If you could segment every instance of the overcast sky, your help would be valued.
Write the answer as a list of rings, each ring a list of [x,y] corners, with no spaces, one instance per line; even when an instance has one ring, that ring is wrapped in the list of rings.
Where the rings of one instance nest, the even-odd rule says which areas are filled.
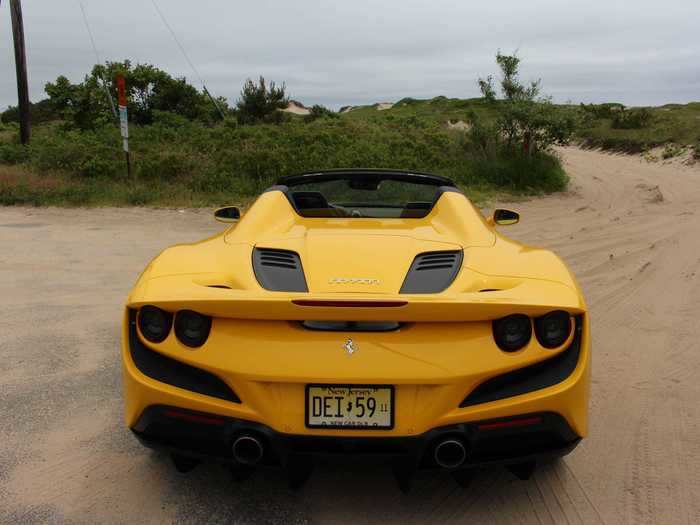
[[[159,5],[212,92],[234,102],[245,78],[263,75],[270,80],[285,81],[291,97],[308,105],[319,103],[333,107],[397,100],[403,97],[428,98],[439,95],[464,98],[478,95],[477,77],[495,73],[494,54],[500,48],[504,53],[517,49],[523,61],[523,79],[542,79],[544,90],[558,101],[591,102],[616,101],[631,105],[653,105],[700,100],[700,0],[585,0],[519,0],[478,2],[463,0],[344,0],[308,1],[157,0]],[[82,17],[78,0],[23,0],[31,100],[43,98],[43,85],[61,74],[79,82],[96,61]],[[200,84],[149,0],[82,0],[102,59],[150,63]],[[16,102],[15,74],[8,0],[0,0],[0,108]]]

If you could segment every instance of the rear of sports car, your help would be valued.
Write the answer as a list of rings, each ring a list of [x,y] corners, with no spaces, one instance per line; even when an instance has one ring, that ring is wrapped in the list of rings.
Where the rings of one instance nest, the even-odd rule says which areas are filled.
[[[147,268],[129,297],[123,321],[123,359],[127,425],[145,445],[171,450],[182,469],[205,457],[229,463],[237,468],[270,465],[305,471],[318,455],[361,454],[389,460],[404,477],[421,468],[440,468],[458,472],[489,464],[505,464],[524,475],[537,461],[567,454],[586,435],[589,379],[589,323],[580,292],[561,263],[547,252],[522,253],[524,248],[497,236],[446,234],[454,207],[468,220],[475,212],[459,192],[443,191],[425,217],[397,218],[355,217],[341,226],[337,217],[304,217],[295,206],[294,194],[283,187],[263,195],[236,228],[203,243],[175,247],[165,252]],[[503,273],[503,260],[515,256],[537,270]],[[278,224],[270,224],[272,215],[286,217]]]

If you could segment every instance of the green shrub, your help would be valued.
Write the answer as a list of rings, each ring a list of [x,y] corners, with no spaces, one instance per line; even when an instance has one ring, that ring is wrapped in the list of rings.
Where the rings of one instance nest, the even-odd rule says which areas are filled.
[[[30,120],[33,125],[48,122],[62,118],[62,114],[56,110],[50,100],[45,99],[35,103],[30,102],[29,107]],[[5,124],[12,123],[19,123],[19,111],[18,106],[10,106],[0,114],[0,122]]]
[[[406,97],[402,99],[401,99],[397,102],[396,102],[395,106],[414,106],[422,102],[422,101],[419,100],[411,97]]]
[[[10,142],[0,142],[0,164],[10,164],[8,165],[18,164],[27,161],[29,158],[29,149],[18,142],[12,141]]]
[[[140,155],[137,162],[135,161],[137,177],[144,179],[154,179],[158,178],[166,180],[171,180],[191,174],[195,170],[196,164],[193,158],[185,152],[173,151],[162,151],[160,152],[148,152],[151,154],[144,156]]]
[[[152,114],[153,118],[153,124],[158,125],[164,128],[180,128],[188,126],[191,122],[191,120],[182,115],[166,111],[154,110]]]
[[[528,155],[518,151],[503,152],[499,155],[488,158],[474,159],[469,164],[474,177],[466,179],[474,185],[486,181],[500,188],[518,192],[532,193],[561,191],[565,189],[568,183],[568,178],[557,157],[542,152],[538,152]]]
[[[612,129],[640,129],[649,126],[652,120],[652,114],[650,110],[646,108],[638,108],[634,109],[625,109],[614,114],[612,121]]]
[[[85,177],[115,177],[122,172],[123,157],[120,153],[118,131],[112,127],[104,128],[94,131],[63,130],[59,127],[53,127],[49,133],[35,135],[29,147],[29,156],[28,163],[38,170],[49,170],[62,171]]]
[[[222,124],[210,126],[156,113],[152,126],[132,126],[131,138],[133,177],[127,180],[118,129],[111,125],[83,131],[53,125],[38,127],[28,149],[0,139],[2,162],[19,164],[38,174],[53,172],[65,175],[60,184],[42,189],[33,183],[27,188],[14,187],[3,190],[2,203],[102,204],[142,205],[179,202],[202,204],[245,201],[271,185],[281,176],[301,172],[343,167],[380,167],[432,172],[449,177],[465,187],[499,188],[517,192],[537,192],[564,189],[567,180],[556,159],[542,151],[528,157],[518,148],[507,148],[494,137],[493,120],[476,121],[469,133],[455,133],[445,128],[444,123],[410,114],[378,119],[321,118],[306,124],[297,119],[279,124],[239,125]]]
[[[580,106],[582,112],[591,117],[597,119],[613,119],[618,114],[625,111],[625,107],[623,104],[615,103],[593,104],[582,104]]]
[[[310,108],[310,113],[303,118],[307,122],[311,122],[320,118],[340,118],[339,114],[329,109],[322,105],[315,105]]]
[[[463,146],[466,152],[474,156],[487,159],[495,156],[501,144],[501,139],[499,127],[495,122],[485,120],[481,118],[475,113],[471,112],[469,116],[470,127],[463,136]]]
[[[662,154],[662,158],[665,160],[669,159],[674,158],[683,154],[684,148],[672,143],[667,143],[664,147]]]

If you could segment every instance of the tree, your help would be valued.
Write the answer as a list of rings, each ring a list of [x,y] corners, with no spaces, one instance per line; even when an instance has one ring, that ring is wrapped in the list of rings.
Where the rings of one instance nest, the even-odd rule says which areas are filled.
[[[478,79],[478,84],[481,92],[485,99],[489,102],[494,102],[496,99],[496,94],[495,90],[493,86],[493,78],[490,74],[486,79]]]
[[[99,124],[103,124],[109,121],[111,117],[111,112],[103,90],[95,83],[86,81],[80,84],[73,84],[64,76],[59,76],[54,83],[49,82],[45,86],[45,91],[48,96],[48,102],[59,117],[74,124],[81,129],[87,129],[92,128]]]
[[[76,126],[82,129],[92,128],[112,119],[111,108],[105,92],[105,84],[115,100],[117,96],[116,77],[119,73],[124,76],[127,88],[127,96],[130,119],[136,124],[152,124],[156,111],[175,113],[189,119],[210,122],[220,118],[216,109],[206,95],[187,83],[186,78],[174,78],[167,73],[149,64],[138,64],[134,66],[128,59],[122,62],[108,62],[96,65],[80,84],[73,84],[64,76],[58,77],[55,82],[46,84],[45,89],[51,104],[67,120],[72,120]],[[224,99],[218,99],[219,106],[228,109]]]
[[[501,71],[500,89],[503,98],[498,101],[492,76],[477,81],[484,98],[499,108],[498,131],[505,139],[508,146],[521,145],[524,152],[529,155],[538,150],[546,150],[555,145],[567,145],[575,129],[575,120],[573,115],[556,107],[549,98],[540,96],[541,90],[540,79],[524,85],[519,78],[520,58],[516,55],[502,55],[499,50],[496,56],[496,61]]]
[[[268,87],[264,78],[261,75],[257,85],[251,79],[247,79],[240,94],[240,98],[237,103],[237,116],[240,124],[253,124],[263,122],[278,122],[282,120],[282,115],[280,111],[288,106],[289,100],[285,93],[286,87],[284,83],[278,87],[275,82],[271,82]]]

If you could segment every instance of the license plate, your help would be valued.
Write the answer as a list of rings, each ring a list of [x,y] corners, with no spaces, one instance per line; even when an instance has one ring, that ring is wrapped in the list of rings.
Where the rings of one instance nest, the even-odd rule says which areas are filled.
[[[394,386],[334,385],[306,385],[306,426],[310,428],[381,429],[392,429],[394,425]]]

